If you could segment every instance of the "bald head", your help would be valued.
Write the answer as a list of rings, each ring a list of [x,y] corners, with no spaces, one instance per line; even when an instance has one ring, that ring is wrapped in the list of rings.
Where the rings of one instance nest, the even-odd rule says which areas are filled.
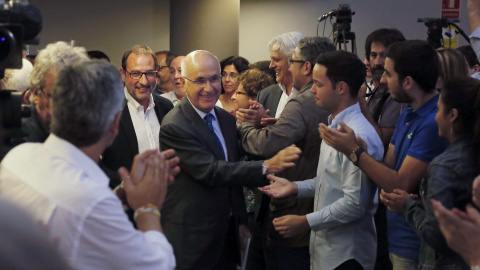
[[[208,113],[213,109],[221,93],[221,71],[219,61],[214,55],[207,51],[203,51],[193,51],[186,56],[182,64],[182,74],[185,78],[185,88],[186,94],[193,106],[202,111]]]

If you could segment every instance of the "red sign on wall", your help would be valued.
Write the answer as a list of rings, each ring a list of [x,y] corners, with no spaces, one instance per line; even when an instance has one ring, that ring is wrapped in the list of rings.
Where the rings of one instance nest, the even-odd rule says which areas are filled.
[[[459,18],[460,0],[442,0],[442,8],[441,17],[444,18],[453,19],[457,19]]]

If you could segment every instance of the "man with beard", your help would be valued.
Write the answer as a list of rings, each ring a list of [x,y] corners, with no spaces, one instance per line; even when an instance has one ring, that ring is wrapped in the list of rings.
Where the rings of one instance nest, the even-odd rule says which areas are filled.
[[[360,91],[358,98],[361,109],[364,115],[374,127],[382,140],[386,152],[397,121],[401,111],[401,104],[391,98],[390,94],[387,90],[387,85],[380,82],[384,69],[386,56],[385,54],[387,49],[392,43],[405,40],[404,36],[399,30],[382,28],[374,31],[368,35],[365,45],[365,55],[371,67],[373,86],[372,92],[366,100],[366,91]]]
[[[439,75],[439,60],[435,50],[426,41],[413,40],[393,43],[386,54],[385,69],[381,82],[387,84],[388,90],[395,101],[408,103],[399,118],[383,163],[379,162],[363,151],[361,140],[357,141],[354,131],[341,122],[339,129],[332,129],[321,123],[320,130],[322,138],[326,143],[350,157],[365,174],[382,189],[381,199],[388,209],[387,214],[388,236],[390,256],[394,269],[416,269],[419,261],[420,240],[417,234],[411,229],[397,204],[394,198],[399,188],[411,193],[416,192],[431,160],[446,148],[447,142],[438,136],[438,127],[435,121],[437,110],[436,106],[439,96],[435,89],[436,82]],[[383,196],[389,192],[389,200]]]

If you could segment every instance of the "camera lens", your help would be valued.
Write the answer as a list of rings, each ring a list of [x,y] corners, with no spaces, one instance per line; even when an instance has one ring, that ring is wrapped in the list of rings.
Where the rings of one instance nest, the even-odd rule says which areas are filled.
[[[14,50],[15,46],[15,42],[13,34],[7,29],[2,27],[0,27],[0,67],[2,67],[8,60],[11,56]]]

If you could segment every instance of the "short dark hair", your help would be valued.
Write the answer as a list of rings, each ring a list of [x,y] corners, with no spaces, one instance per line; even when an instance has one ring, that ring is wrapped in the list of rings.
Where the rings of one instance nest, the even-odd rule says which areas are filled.
[[[376,43],[381,44],[386,48],[387,48],[393,43],[399,41],[405,41],[405,37],[403,35],[398,29],[392,28],[389,29],[385,28],[381,28],[374,31],[367,36],[365,44],[365,53],[368,60],[371,51],[371,47],[372,43]]]
[[[359,89],[364,82],[366,75],[366,66],[355,54],[345,51],[338,50],[340,51],[331,51],[320,54],[316,60],[316,64],[323,65],[327,70],[326,75],[334,85],[342,81],[346,83],[349,87],[350,96],[353,98],[357,97]]]
[[[166,56],[166,62],[167,66],[171,67],[171,61],[172,63],[173,59],[177,57],[177,55],[170,51],[166,50],[162,51],[159,51],[155,52],[156,57],[157,56],[163,54],[167,55]]]
[[[313,72],[313,67],[315,63],[316,57],[320,54],[328,51],[332,51],[336,50],[335,45],[328,38],[315,36],[316,37],[306,37],[300,40],[298,46],[300,53],[299,57],[311,63]]]
[[[387,51],[387,58],[390,58],[393,62],[394,66],[394,70],[398,75],[399,82],[403,81],[408,76],[412,77],[414,81],[418,84],[422,91],[429,93],[435,90],[436,83],[438,79],[440,65],[438,56],[436,51],[427,41],[419,40],[408,40],[406,41],[396,42],[390,45]]]
[[[101,60],[104,59],[110,62],[110,58],[103,52],[98,50],[90,50],[92,51],[88,51],[87,54],[88,55],[90,59],[97,59]]]
[[[239,77],[238,82],[242,84],[245,91],[249,97],[256,97],[259,92],[265,88],[269,86],[274,84],[273,78],[266,73],[257,69],[250,69],[243,72]]]
[[[133,53],[139,55],[151,55],[154,61],[154,69],[158,71],[159,66],[157,61],[156,56],[154,53],[148,46],[144,45],[136,45],[131,48],[125,52],[122,58],[122,67],[125,71],[128,68],[126,68],[128,57]]]
[[[462,46],[456,49],[459,51],[464,55],[467,62],[470,68],[474,68],[475,65],[480,65],[480,61],[479,61],[477,56],[475,52],[471,46],[469,45],[465,45],[467,46]]]
[[[220,62],[221,70],[223,73],[224,68],[229,65],[234,65],[235,68],[239,73],[240,74],[244,71],[248,69],[249,69],[249,61],[246,59],[242,57],[238,56],[231,56],[224,59]]]

